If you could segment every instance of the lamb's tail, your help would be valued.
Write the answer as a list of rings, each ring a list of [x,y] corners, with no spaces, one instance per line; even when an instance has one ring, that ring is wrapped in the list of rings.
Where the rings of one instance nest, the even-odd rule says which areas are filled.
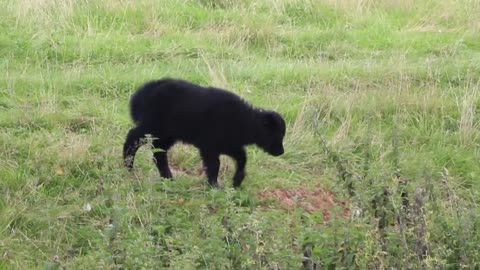
[[[139,125],[141,121],[139,120],[143,117],[141,117],[141,112],[136,109],[135,110],[136,104],[134,103],[130,103],[130,114],[134,124],[137,126]]]
[[[155,93],[155,89],[156,89],[161,85],[169,81],[169,78],[163,78],[165,79],[149,81],[145,83],[141,86],[138,89],[131,97],[129,105],[130,109],[130,115],[135,125],[139,125],[144,117],[143,116],[146,112],[147,114],[149,109],[148,104],[152,97]]]

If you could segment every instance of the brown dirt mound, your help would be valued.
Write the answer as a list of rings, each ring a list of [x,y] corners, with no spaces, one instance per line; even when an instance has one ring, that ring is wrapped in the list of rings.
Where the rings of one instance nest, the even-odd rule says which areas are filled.
[[[260,192],[259,195],[261,199],[274,199],[279,202],[282,207],[288,210],[295,208],[301,208],[305,211],[311,213],[321,211],[326,222],[330,219],[330,212],[334,207],[338,206],[342,208],[342,216],[349,216],[349,210],[346,203],[336,198],[335,194],[317,185],[315,188],[300,188],[290,189],[282,188],[270,189]],[[269,205],[267,208],[271,208]]]

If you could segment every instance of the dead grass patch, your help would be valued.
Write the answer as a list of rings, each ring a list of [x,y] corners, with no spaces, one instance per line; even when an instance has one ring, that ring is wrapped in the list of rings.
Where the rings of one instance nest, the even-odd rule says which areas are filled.
[[[281,208],[288,210],[291,210],[296,208],[300,208],[309,213],[321,211],[325,220],[326,221],[330,220],[332,212],[336,207],[342,208],[341,215],[345,217],[349,215],[350,211],[347,205],[347,202],[339,200],[335,194],[319,185],[317,185],[313,188],[303,187],[294,188],[290,189],[286,188],[275,188],[269,189],[259,192],[259,197],[263,200],[272,199],[278,202]],[[270,206],[266,208],[272,208]]]

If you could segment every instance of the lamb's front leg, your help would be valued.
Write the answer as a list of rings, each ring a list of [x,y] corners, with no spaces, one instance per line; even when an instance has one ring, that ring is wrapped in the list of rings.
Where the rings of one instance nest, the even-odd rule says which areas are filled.
[[[219,169],[220,165],[219,154],[201,150],[201,154],[203,162],[206,172],[209,184],[214,187],[218,187],[218,183],[217,181]]]
[[[234,158],[236,162],[236,171],[233,178],[233,186],[236,188],[240,187],[241,184],[246,175],[245,171],[246,163],[247,159],[245,150],[242,148],[231,154],[232,158]]]

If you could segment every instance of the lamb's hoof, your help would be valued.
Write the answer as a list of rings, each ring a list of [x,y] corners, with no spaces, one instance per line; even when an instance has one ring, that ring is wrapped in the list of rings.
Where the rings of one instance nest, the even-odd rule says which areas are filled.
[[[161,174],[161,178],[172,180],[173,179],[173,175],[170,173],[166,173],[168,174]]]
[[[245,171],[241,171],[236,173],[233,179],[233,187],[236,189],[240,188],[241,185],[246,175]]]
[[[133,169],[133,157],[129,156],[124,159],[124,165],[130,173]]]
[[[213,183],[209,182],[208,185],[209,187],[214,189],[218,189],[219,187],[218,183],[216,182]]]

